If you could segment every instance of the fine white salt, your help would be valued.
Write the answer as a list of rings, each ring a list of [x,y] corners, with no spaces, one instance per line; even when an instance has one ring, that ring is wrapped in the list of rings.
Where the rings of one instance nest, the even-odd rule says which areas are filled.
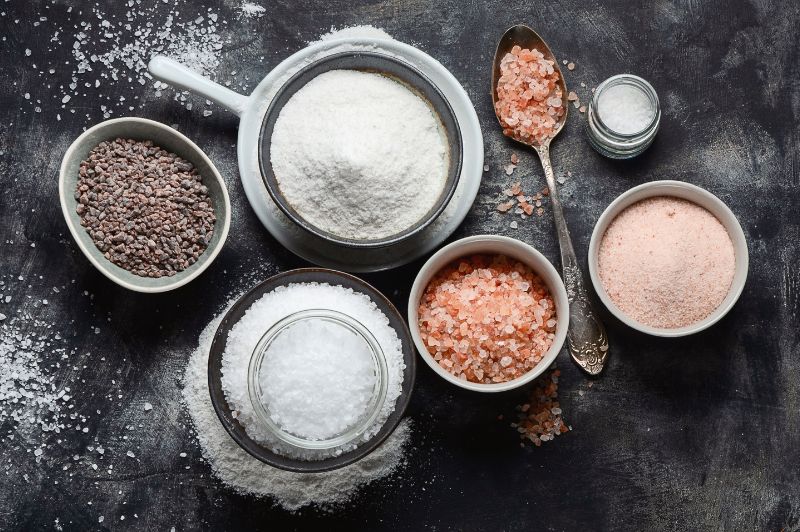
[[[305,220],[320,229],[344,238],[365,240],[386,238],[406,230],[425,216],[436,203],[444,188],[450,154],[442,127],[427,102],[400,83],[379,74],[347,70],[333,70],[319,75],[294,94],[281,111],[272,134],[271,161],[280,189],[286,199]]]
[[[230,330],[222,360],[222,387],[231,410],[253,440],[270,447],[274,452],[301,459],[316,460],[338,455],[353,449],[376,434],[393,410],[402,387],[404,364],[401,342],[385,315],[369,297],[344,287],[313,283],[302,283],[280,287],[264,295],[249,308],[241,319]],[[262,336],[274,324],[293,313],[312,309],[324,309],[338,311],[354,319],[372,333],[383,351],[386,361],[388,373],[388,386],[385,401],[375,423],[361,435],[359,440],[330,449],[314,450],[302,450],[279,441],[260,420],[250,400],[248,389],[248,368],[252,354]],[[327,422],[319,419],[319,423],[330,423],[322,432],[326,432],[345,422],[340,419]],[[302,414],[294,410],[291,420],[306,427]],[[307,398],[309,406],[319,409],[321,398]],[[348,406],[350,410],[356,410],[355,401]],[[321,380],[307,376],[309,382]]]

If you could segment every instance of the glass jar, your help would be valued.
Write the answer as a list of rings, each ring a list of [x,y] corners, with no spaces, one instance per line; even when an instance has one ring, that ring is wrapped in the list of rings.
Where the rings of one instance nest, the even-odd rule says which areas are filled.
[[[588,111],[586,130],[590,143],[600,154],[613,159],[628,159],[640,154],[651,145],[654,139],[660,124],[661,112],[658,96],[653,88],[646,80],[632,74],[621,74],[608,78],[595,89]],[[626,118],[631,118],[630,122],[620,122],[620,113],[615,112],[623,107]]]
[[[353,318],[340,312],[326,309],[311,309],[294,313],[279,321],[267,330],[256,346],[251,357],[248,369],[248,394],[258,421],[278,443],[299,449],[311,451],[322,451],[334,449],[355,441],[373,426],[383,407],[388,390],[388,368],[384,353],[376,339],[366,327]],[[342,432],[326,439],[308,439],[285,430],[272,419],[269,405],[265,403],[265,399],[260,381],[264,359],[276,339],[298,323],[320,321],[342,328],[357,337],[365,343],[370,352],[375,378],[372,394],[363,413],[359,419]]]

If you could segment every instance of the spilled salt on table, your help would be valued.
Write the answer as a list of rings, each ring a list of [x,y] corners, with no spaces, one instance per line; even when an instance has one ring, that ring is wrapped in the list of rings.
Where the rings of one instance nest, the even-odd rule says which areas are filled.
[[[400,424],[384,443],[371,453],[354,464],[331,471],[316,473],[296,473],[274,468],[251,456],[230,437],[217,416],[211,401],[208,384],[208,356],[215,333],[228,309],[224,309],[205,328],[200,335],[197,348],[192,353],[184,374],[182,395],[184,403],[190,416],[203,457],[215,475],[227,486],[239,493],[272,498],[280,506],[292,512],[309,505],[327,507],[335,506],[345,503],[366,484],[392,474],[405,464],[404,452],[409,443],[412,423],[407,419]]]
[[[680,198],[663,196],[641,200],[622,211],[611,223],[603,236],[599,249],[598,263],[599,275],[604,289],[614,303],[625,314],[639,323],[658,328],[681,328],[703,320],[719,306],[728,293],[735,272],[735,254],[732,241],[724,226],[712,213],[697,204]]]
[[[430,355],[446,370],[461,379],[484,384],[505,382],[520,377],[538,365],[553,343],[557,323],[554,299],[541,278],[526,265],[503,255],[476,255],[456,260],[436,274],[424,291],[418,310],[420,333]]]
[[[299,459],[318,460],[338,455],[354,449],[377,433],[394,410],[396,401],[401,392],[405,366],[401,342],[386,316],[369,297],[347,288],[321,283],[294,283],[271,291],[252,304],[241,319],[230,330],[222,359],[222,387],[230,409],[252,439],[268,447],[277,453]],[[262,422],[251,401],[248,389],[248,368],[254,351],[263,335],[272,325],[294,313],[314,309],[322,309],[336,311],[346,315],[363,325],[376,339],[384,354],[388,372],[388,383],[386,396],[376,421],[355,441],[328,449],[304,450],[280,441]],[[323,368],[302,364],[315,359],[320,364],[319,354],[303,354],[297,344],[286,349],[287,355],[297,357],[298,365],[291,365],[288,360],[275,362],[273,368],[283,373],[273,378],[281,381],[281,391],[275,392],[287,397],[278,397],[283,423],[307,432],[314,423],[321,424],[321,433],[326,435],[347,424],[361,400],[362,390],[350,376],[346,381],[333,380],[342,378],[342,372],[363,375],[363,368],[352,360],[329,376],[328,383],[323,370],[330,367],[330,360]],[[285,386],[293,380],[305,393],[304,408],[290,408],[291,391]],[[318,347],[317,338],[306,338],[305,347]],[[336,389],[337,385],[344,385],[334,396],[330,391]],[[331,355],[334,350],[326,349],[326,354]],[[286,341],[298,341],[296,336]]]

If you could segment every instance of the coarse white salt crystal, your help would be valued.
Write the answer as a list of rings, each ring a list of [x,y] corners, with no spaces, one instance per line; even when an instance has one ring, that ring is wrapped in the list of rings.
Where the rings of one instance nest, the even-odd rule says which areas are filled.
[[[43,450],[40,448],[38,448],[34,450],[34,455],[38,457],[42,455],[43,454]]]
[[[135,458],[135,454],[131,451],[127,451],[126,455],[131,458]]]
[[[32,53],[30,49],[26,48],[25,51],[25,56],[31,56],[31,52]]]
[[[71,96],[70,95],[66,95],[62,98],[61,102],[64,103],[68,103],[71,98]]]
[[[359,441],[366,441],[379,430],[393,410],[402,386],[404,365],[401,341],[384,314],[368,296],[343,287],[314,283],[299,283],[277,288],[266,294],[249,308],[241,320],[234,325],[229,334],[222,362],[222,387],[231,410],[237,412],[237,419],[245,428],[248,435],[258,442],[270,445],[275,452],[298,458],[316,460],[337,455],[357,447],[357,441],[327,450],[302,450],[278,441],[262,424],[253,408],[248,391],[248,368],[252,352],[263,335],[269,327],[290,314],[308,309],[326,309],[340,312],[356,320],[374,335],[385,355],[388,373],[388,387],[385,402],[375,422]],[[275,368],[285,373],[277,382],[287,386],[273,399],[282,401],[284,416],[281,420],[310,435],[320,439],[352,422],[352,417],[358,406],[363,389],[357,386],[356,378],[346,383],[344,374],[327,363],[323,372],[317,367],[308,367],[287,372],[291,369],[285,361],[274,360]],[[291,381],[303,390],[302,402],[310,407],[311,416],[295,410],[288,404],[292,395],[288,385]],[[309,363],[314,354],[305,354],[295,345],[284,347]],[[344,411],[340,414],[330,413],[330,406],[323,398],[331,394],[328,401]],[[349,369],[357,375],[363,375],[364,365],[353,365]],[[332,381],[325,382],[325,371],[335,371]],[[315,420],[320,426],[319,432],[313,432],[311,425]],[[343,385],[341,393],[335,391],[337,382]],[[315,364],[322,364],[321,359],[315,359]],[[286,339],[299,342],[294,336]],[[265,365],[271,364],[266,355]]]
[[[153,409],[153,405],[151,403],[147,402],[145,402],[143,407],[144,411],[149,411]]]
[[[369,345],[362,339],[344,327],[327,321],[317,319],[303,321],[291,326],[275,338],[265,356],[259,377],[265,405],[273,421],[284,430],[300,437],[315,440],[328,439],[344,432],[361,420],[365,414],[376,382],[375,369]]]

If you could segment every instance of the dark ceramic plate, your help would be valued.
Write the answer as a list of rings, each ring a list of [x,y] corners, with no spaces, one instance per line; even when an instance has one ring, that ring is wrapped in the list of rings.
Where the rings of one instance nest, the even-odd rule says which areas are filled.
[[[224,428],[243,449],[256,458],[274,467],[295,472],[320,472],[341,468],[362,458],[374,450],[391,434],[402,419],[413,389],[416,369],[416,358],[412,339],[403,318],[391,302],[372,286],[354,276],[333,270],[317,268],[304,268],[278,274],[259,284],[244,295],[234,304],[223,318],[217,330],[210,349],[208,367],[209,390],[214,408]],[[293,283],[305,283],[310,282],[326,283],[332,285],[340,285],[368,296],[388,318],[391,326],[401,339],[405,368],[401,394],[396,400],[395,409],[375,436],[352,451],[327,459],[312,461],[299,460],[279,455],[264,447],[250,438],[244,429],[232,415],[221,386],[221,375],[222,357],[230,330],[243,316],[253,303],[275,288]]]
[[[259,166],[267,191],[275,203],[292,222],[309,232],[332,243],[353,248],[375,248],[388,246],[409,238],[428,227],[445,209],[457,187],[462,165],[462,137],[456,116],[448,101],[432,81],[414,67],[403,61],[384,54],[371,52],[345,52],[325,57],[308,65],[299,71],[282,86],[273,99],[263,119],[259,142]],[[330,70],[355,70],[380,73],[396,80],[411,89],[429,103],[443,125],[449,147],[449,167],[444,189],[437,202],[421,220],[401,233],[383,239],[363,240],[347,239],[322,230],[306,221],[289,203],[282,194],[271,165],[271,139],[275,123],[283,107],[296,92],[317,76]]]

